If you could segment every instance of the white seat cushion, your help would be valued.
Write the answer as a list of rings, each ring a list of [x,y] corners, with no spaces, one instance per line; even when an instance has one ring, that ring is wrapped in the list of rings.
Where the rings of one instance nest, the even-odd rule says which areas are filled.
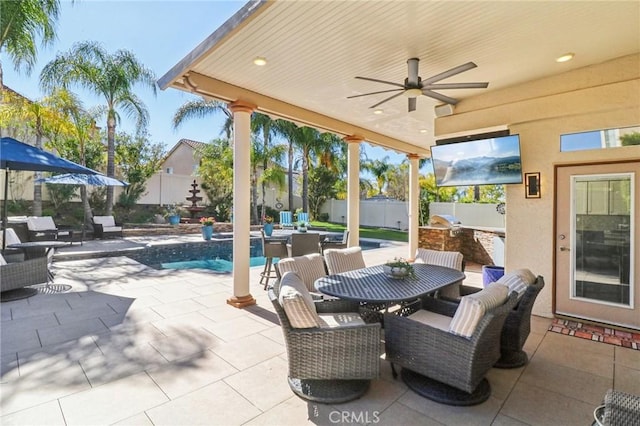
[[[451,322],[449,330],[452,333],[463,337],[470,338],[475,331],[478,324],[486,312],[499,306],[504,303],[508,296],[509,290],[506,286],[498,283],[492,283],[488,286],[479,292],[466,296],[462,297],[454,316]]]
[[[57,229],[55,224],[51,216],[38,217],[32,216],[27,219],[27,226],[30,231],[38,231],[53,230]]]
[[[408,318],[412,320],[416,321],[447,332],[450,330],[450,326],[452,319],[451,317],[422,309],[417,311],[409,316]]]
[[[297,328],[312,328],[319,327],[321,323],[316,310],[313,300],[301,278],[294,272],[287,272],[281,277],[280,284],[278,301],[283,308],[292,327]]]
[[[116,226],[114,217],[112,216],[93,216],[93,223],[97,224],[101,224],[103,227],[114,227]]]
[[[283,276],[285,272],[296,272],[306,285],[308,291],[315,292],[314,282],[319,278],[327,275],[326,272],[323,257],[318,253],[307,255],[290,258],[281,259],[278,263],[278,270]]]
[[[358,313],[352,312],[345,313],[324,313],[319,315],[320,325],[321,328],[335,328],[344,326],[348,326],[365,325],[365,323]]]
[[[2,255],[1,253],[0,256],[0,265],[6,265],[7,263],[5,259]]]
[[[6,245],[17,244],[21,243],[21,241],[13,228],[7,228],[6,231]],[[4,232],[0,231],[0,247],[2,243],[2,237],[3,233]]]
[[[103,226],[103,232],[107,233],[108,232],[117,232],[122,231],[122,227],[120,226]]]
[[[351,247],[353,248],[339,249],[328,249],[324,251],[324,256],[329,274],[335,274],[365,268],[366,265],[363,258],[361,247]]]
[[[526,291],[527,286],[531,285],[536,281],[536,276],[528,269],[517,269],[506,274],[499,278],[496,282],[504,285],[508,287],[510,291],[516,291],[519,297]]]

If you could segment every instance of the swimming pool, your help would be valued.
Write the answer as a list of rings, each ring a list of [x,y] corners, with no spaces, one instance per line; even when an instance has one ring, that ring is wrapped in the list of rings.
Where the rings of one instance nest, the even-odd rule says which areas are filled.
[[[160,245],[154,245],[127,255],[129,257],[139,262],[157,269],[207,269],[222,273],[230,273],[233,268],[233,248],[231,239]],[[262,246],[260,238],[252,238],[250,246],[250,266],[261,266],[265,264],[265,259],[262,252]],[[381,247],[378,242],[360,240],[361,246],[364,250]]]

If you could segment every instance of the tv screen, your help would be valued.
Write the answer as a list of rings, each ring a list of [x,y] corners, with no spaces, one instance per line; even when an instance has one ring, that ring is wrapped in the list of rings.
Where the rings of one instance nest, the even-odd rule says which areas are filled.
[[[508,136],[432,146],[431,151],[431,157],[437,186],[463,186],[522,183],[521,160],[520,152],[519,135]]]

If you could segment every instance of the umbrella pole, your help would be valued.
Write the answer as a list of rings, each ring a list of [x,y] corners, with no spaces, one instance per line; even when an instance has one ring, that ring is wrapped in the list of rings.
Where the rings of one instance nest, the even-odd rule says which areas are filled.
[[[6,230],[8,225],[7,221],[8,213],[7,199],[8,193],[9,169],[10,168],[5,168],[4,196],[4,200],[2,218],[2,250],[6,249]]]

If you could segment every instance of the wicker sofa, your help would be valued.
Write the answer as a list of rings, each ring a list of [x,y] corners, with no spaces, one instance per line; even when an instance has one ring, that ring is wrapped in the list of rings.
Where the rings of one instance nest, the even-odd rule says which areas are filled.
[[[485,377],[487,373],[500,357],[500,334],[507,315],[516,304],[516,293],[512,292],[502,304],[483,314],[470,337],[464,337],[413,318],[414,314],[408,317],[386,314],[384,319],[385,331],[386,359],[394,365],[402,366],[402,378],[408,386],[418,394],[441,403],[451,405],[475,405],[486,401],[491,393],[490,385]],[[442,317],[453,317],[458,307],[456,303],[434,298],[424,298],[422,309]]]
[[[280,321],[287,351],[288,369],[288,383],[293,392],[305,400],[327,403],[341,403],[358,398],[366,392],[369,386],[370,380],[379,377],[379,366],[382,349],[380,324],[350,324],[327,327],[294,328],[279,299],[277,286],[269,288],[268,294]],[[322,302],[313,303],[318,314],[343,313],[347,315],[357,316],[357,306],[352,303],[345,303],[337,300],[330,303]],[[288,279],[296,273],[288,272],[283,277],[283,281]]]
[[[114,237],[123,237],[122,229],[122,225],[116,222],[114,216],[93,216],[92,220],[94,231],[94,237],[99,239]]]

